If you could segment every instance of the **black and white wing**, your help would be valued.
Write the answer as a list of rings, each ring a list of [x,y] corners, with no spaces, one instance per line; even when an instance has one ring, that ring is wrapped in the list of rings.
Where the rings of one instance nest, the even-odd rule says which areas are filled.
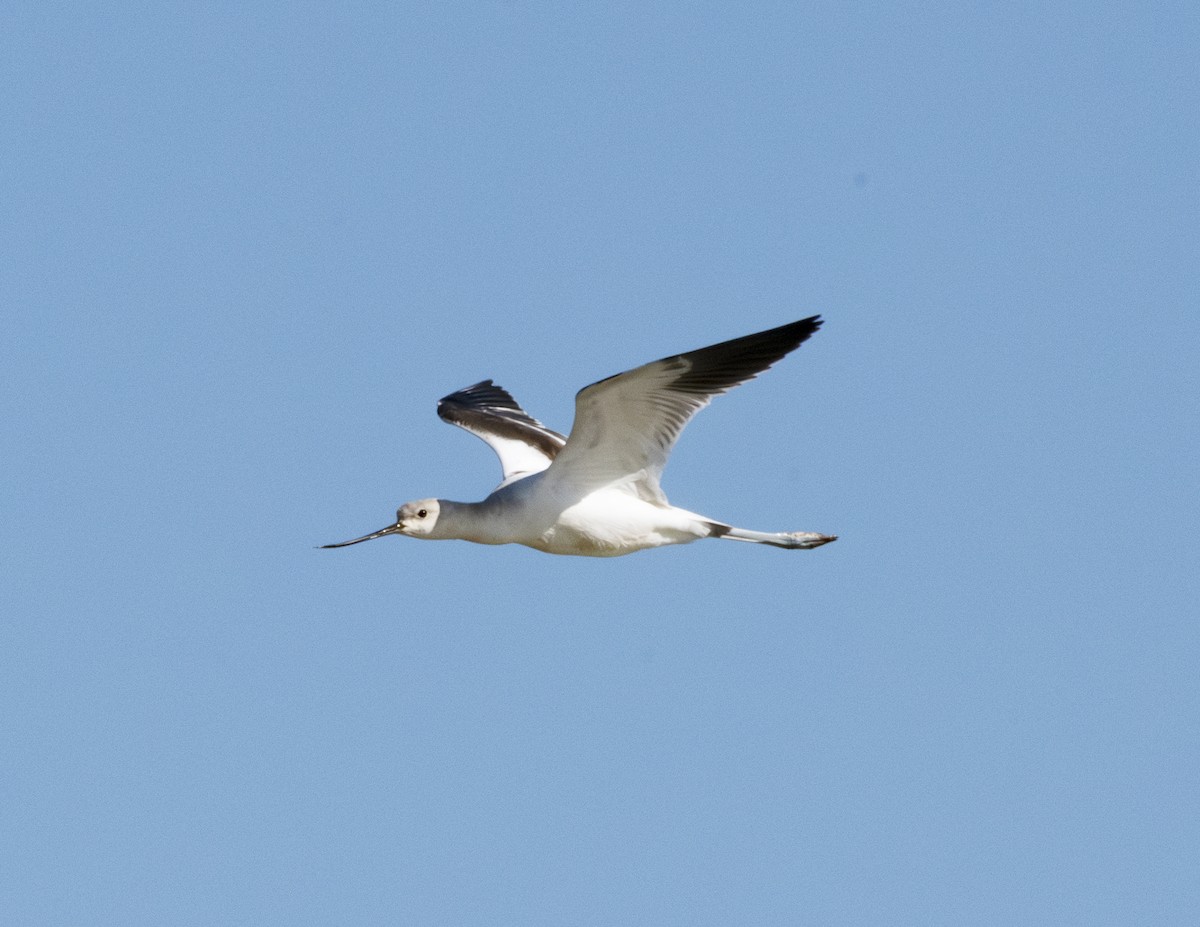
[[[503,470],[503,485],[528,475],[547,469],[566,442],[564,436],[546,427],[526,413],[507,391],[489,379],[460,390],[439,400],[437,410],[443,420],[464,429],[485,441],[498,456]]]
[[[808,339],[822,324],[819,315],[800,321],[683,354],[668,357],[594,383],[577,393],[575,420],[566,444],[555,458],[547,478],[572,491],[587,492],[600,487],[624,484],[646,500],[666,503],[658,481],[683,427],[714,398],[763,372]]]

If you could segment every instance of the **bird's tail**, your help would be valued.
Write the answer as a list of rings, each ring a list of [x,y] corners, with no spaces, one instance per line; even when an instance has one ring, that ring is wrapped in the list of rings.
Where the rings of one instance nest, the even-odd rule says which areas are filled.
[[[837,540],[837,536],[831,536],[808,532],[762,532],[739,528],[713,522],[713,530],[710,536],[739,541],[763,544],[786,549],[812,549]]]

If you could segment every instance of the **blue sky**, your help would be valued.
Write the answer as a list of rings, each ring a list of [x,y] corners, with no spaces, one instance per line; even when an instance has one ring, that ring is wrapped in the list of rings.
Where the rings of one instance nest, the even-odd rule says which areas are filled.
[[[3,497],[0,630],[0,920],[14,924],[1193,924],[1200,920],[1200,545],[1196,537],[1200,372],[1200,132],[1196,129],[1200,20],[1192,4],[542,4],[517,1],[438,4],[13,5],[2,14],[0,352]],[[381,527],[409,497],[482,498],[500,478],[488,449],[433,414],[438,396],[491,376],[551,427],[568,429],[577,388],[638,363],[818,313],[828,324],[776,370],[713,404],[686,431],[663,481],[674,503],[752,528],[837,532],[838,543],[809,553],[712,542],[601,561],[393,538],[341,551],[313,549]]]

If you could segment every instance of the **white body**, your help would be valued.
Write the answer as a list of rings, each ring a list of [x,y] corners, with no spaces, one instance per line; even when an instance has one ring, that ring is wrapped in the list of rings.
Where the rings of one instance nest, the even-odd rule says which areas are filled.
[[[653,547],[685,543],[712,536],[727,527],[683,509],[644,501],[624,487],[609,487],[596,490],[580,498],[558,490],[542,471],[501,487],[480,503],[458,503],[440,499],[438,520],[426,537],[433,539],[461,539],[487,544],[518,543],[547,553],[593,556],[615,556]]]

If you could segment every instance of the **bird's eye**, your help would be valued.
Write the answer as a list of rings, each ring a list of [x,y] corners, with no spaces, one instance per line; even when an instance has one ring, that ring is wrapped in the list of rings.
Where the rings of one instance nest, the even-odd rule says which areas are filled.
[[[423,508],[417,511],[417,517],[422,519],[426,518],[428,513],[426,509]]]

